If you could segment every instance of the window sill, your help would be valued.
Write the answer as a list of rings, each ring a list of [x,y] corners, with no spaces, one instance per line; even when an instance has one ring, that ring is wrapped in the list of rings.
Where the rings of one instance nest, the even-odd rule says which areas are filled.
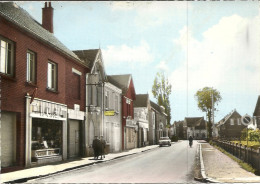
[[[54,93],[59,94],[59,92],[53,89],[47,88],[46,87],[46,91]]]
[[[37,87],[39,86],[35,85],[37,84],[27,81],[25,83],[26,86]]]
[[[17,81],[16,78],[15,78],[12,76],[1,73],[0,74],[0,75],[2,78],[16,82]]]

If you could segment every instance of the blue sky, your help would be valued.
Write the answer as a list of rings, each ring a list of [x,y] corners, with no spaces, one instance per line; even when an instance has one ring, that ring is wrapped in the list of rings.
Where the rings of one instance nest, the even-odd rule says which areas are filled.
[[[242,115],[253,113],[260,90],[260,48],[259,41],[260,37],[259,24],[259,2],[255,1],[209,2],[155,2],[122,2],[51,2],[54,9],[54,35],[71,50],[90,49],[101,47],[107,75],[129,73],[133,75],[135,88],[137,94],[149,93],[151,99],[155,101],[151,92],[153,81],[157,72],[162,71],[166,73],[172,85],[172,94],[170,98],[172,111],[172,118],[171,122],[181,120],[185,117],[191,117],[206,116],[197,107],[194,95],[196,91],[206,86],[212,87],[220,91],[223,99],[217,107],[218,111],[214,114],[216,122],[235,109]],[[23,8],[31,14],[41,24],[41,13],[44,2],[16,2]]]

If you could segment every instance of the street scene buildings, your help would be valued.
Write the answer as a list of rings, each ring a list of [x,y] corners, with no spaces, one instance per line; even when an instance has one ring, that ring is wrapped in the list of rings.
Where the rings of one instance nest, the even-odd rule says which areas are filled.
[[[97,7],[107,16],[98,21],[92,17],[85,17],[78,11],[80,19],[72,18],[74,10],[68,10],[71,15],[62,17],[60,10],[66,10],[70,5],[63,6],[62,2],[40,2],[40,8],[36,6],[28,7],[26,3],[12,2],[0,2],[0,53],[1,129],[1,173],[4,182],[23,182],[38,178],[40,182],[122,182],[166,182],[203,182],[208,181],[233,182],[259,182],[260,162],[260,92],[257,83],[258,72],[254,73],[250,84],[251,88],[240,93],[233,73],[230,80],[223,80],[223,86],[219,85],[223,75],[233,71],[236,65],[230,61],[232,65],[225,68],[224,74],[219,67],[226,63],[226,58],[236,57],[231,48],[226,49],[232,54],[215,59],[214,52],[221,56],[225,49],[218,48],[219,40],[225,40],[226,35],[215,38],[215,33],[223,29],[212,30],[217,22],[211,23],[213,28],[198,31],[203,36],[194,39],[192,34],[199,34],[188,30],[198,25],[187,26],[173,33],[177,35],[170,41],[178,46],[171,47],[165,42],[165,52],[161,50],[151,54],[160,39],[169,39],[166,33],[159,34],[152,28],[161,24],[159,19],[149,23],[150,17],[146,17],[135,4],[112,4],[108,14],[105,10],[108,6],[105,2],[96,4],[79,2],[86,11],[92,12]],[[232,155],[246,164],[249,169],[245,172],[241,166],[234,173],[245,173],[229,178],[217,175],[225,166],[215,166],[216,158],[220,158],[220,163],[236,167],[237,162],[221,155],[220,151]],[[132,11],[133,7],[139,16],[144,18],[142,23],[129,20],[121,22],[123,29],[118,33],[119,28],[112,23],[128,16],[115,16],[113,12]],[[246,31],[246,38],[250,43],[254,29],[250,26],[254,23],[233,13],[230,19],[237,21],[236,25],[245,24],[241,32]],[[139,46],[128,46],[126,40],[134,40],[142,32],[143,37],[152,38],[150,45],[142,38]],[[254,71],[260,68],[254,62],[259,60],[259,54],[251,58],[252,66],[242,65],[247,69]],[[158,10],[168,24],[168,10],[164,12],[167,4],[158,4]],[[107,44],[115,37],[122,37],[121,47]],[[80,25],[91,24],[87,30],[77,26],[75,33],[68,33],[80,20]],[[55,26],[54,20],[57,11],[58,22],[66,22],[66,27]],[[218,23],[228,25],[227,16],[224,12]],[[62,173],[55,178],[40,179],[41,177],[55,173]],[[235,39],[224,44],[238,45],[235,40],[239,35],[234,29]],[[177,55],[188,48],[193,56]],[[188,12],[192,6],[196,9],[198,4],[187,4],[183,7]],[[107,164],[110,169],[104,172],[102,162],[111,161]],[[175,54],[164,56],[168,47]],[[165,147],[158,147],[160,141],[168,141]],[[239,101],[247,91],[248,96],[243,103]],[[197,60],[202,62],[203,72],[198,70],[199,66]],[[120,179],[116,173],[121,167],[123,171]],[[85,172],[70,171],[76,168],[83,168]],[[134,25],[140,29],[128,32]],[[246,48],[251,55],[252,44]],[[206,58],[214,61],[210,67]],[[197,54],[197,48],[201,49],[204,54]],[[248,83],[239,78],[242,86]],[[218,59],[223,59],[223,63],[216,64]],[[146,5],[154,10],[153,3]],[[181,2],[176,10],[182,10]],[[236,91],[240,96],[232,98]],[[34,16],[41,17],[41,23]],[[186,69],[192,72],[184,75]],[[154,35],[146,32],[149,28]],[[90,45],[95,40],[100,43]],[[88,165],[93,165],[93,170],[89,169]],[[210,73],[220,71],[219,75]],[[155,55],[162,52],[160,58]],[[170,63],[171,60],[176,60],[175,64]],[[211,157],[206,151],[212,151]],[[111,163],[115,159],[119,159],[116,163]],[[65,177],[63,171],[69,171]],[[109,27],[103,22],[110,22]],[[102,44],[103,36],[107,38]],[[217,87],[206,87],[213,84]],[[232,33],[226,33],[233,38]],[[187,40],[192,42],[187,46]],[[92,35],[99,35],[98,39]],[[147,66],[154,66],[150,70]],[[204,171],[203,155],[205,163]],[[95,165],[101,162],[100,166]],[[225,104],[221,105],[222,100]]]

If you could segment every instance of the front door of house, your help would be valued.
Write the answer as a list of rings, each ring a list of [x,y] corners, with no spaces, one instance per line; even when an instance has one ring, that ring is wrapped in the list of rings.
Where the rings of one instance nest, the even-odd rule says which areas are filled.
[[[69,120],[69,157],[75,157],[79,156],[79,147],[80,143],[79,126],[80,128],[79,124],[80,124],[78,120]]]

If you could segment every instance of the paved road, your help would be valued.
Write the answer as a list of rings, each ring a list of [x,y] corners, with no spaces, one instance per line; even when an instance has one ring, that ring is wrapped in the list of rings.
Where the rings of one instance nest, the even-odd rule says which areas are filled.
[[[189,149],[187,140],[173,144],[171,147],[163,147],[154,149],[154,150],[131,156],[126,157],[111,161],[90,166],[44,178],[33,181],[31,182],[36,183],[97,183],[167,183],[188,183],[195,182],[193,179],[193,171],[195,156],[197,149],[197,143],[195,140],[193,147]]]

